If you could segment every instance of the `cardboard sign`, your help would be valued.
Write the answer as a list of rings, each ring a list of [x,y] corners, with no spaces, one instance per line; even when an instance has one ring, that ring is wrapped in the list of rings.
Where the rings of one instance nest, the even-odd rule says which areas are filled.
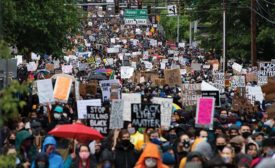
[[[224,73],[214,73],[213,76],[213,86],[219,89],[220,93],[224,93],[225,87],[225,77]]]
[[[66,102],[67,102],[69,95],[72,83],[72,79],[66,77],[62,77],[58,76],[56,80],[54,91],[54,97],[57,101]]]
[[[108,128],[113,129],[119,129],[123,128],[123,100],[112,100],[112,106],[110,118],[110,127]]]
[[[137,93],[133,93],[127,94],[128,93],[123,93],[122,96],[122,100],[124,100],[123,105],[123,120],[126,121],[131,121],[131,113],[130,108],[131,110],[131,104],[135,104],[133,103],[140,104],[141,102],[141,94]]]
[[[241,73],[242,69],[242,65],[239,64],[234,62],[232,66],[232,69],[238,73]]]
[[[178,85],[179,87],[182,83],[180,71],[180,69],[165,69],[164,72],[164,76],[166,84],[170,85],[168,86],[173,86]]]
[[[86,94],[95,95],[96,95],[97,91],[97,84],[93,83],[89,83],[84,86],[86,86],[86,90],[85,88],[86,91]]]
[[[201,98],[198,100],[196,114],[195,126],[197,127],[201,127],[205,128],[213,129],[213,123],[214,113],[214,109],[215,99],[213,98],[208,98],[204,97],[206,98]]]
[[[121,89],[120,85],[116,84],[112,84],[111,87],[111,92],[110,99],[112,100],[117,99],[121,99]]]
[[[88,115],[87,117],[87,106],[101,106],[101,100],[99,99],[93,99],[89,100],[79,100],[77,101],[77,105],[78,119],[87,119]]]
[[[231,87],[234,88],[241,87],[245,87],[246,86],[245,81],[245,76],[233,76],[231,82]]]
[[[191,106],[196,105],[198,100],[201,96],[201,84],[183,84],[182,87],[182,102],[183,106]]]
[[[243,97],[238,95],[234,95],[233,98],[231,109],[232,111],[239,112],[247,112],[252,113],[256,111],[257,111],[257,107],[256,109],[247,98],[243,96]]]
[[[268,76],[256,76],[258,77],[257,81],[258,79],[258,83],[256,83],[260,86],[264,85],[268,83]]]
[[[153,105],[154,104],[158,104],[161,105],[161,126],[168,127],[171,125],[171,118],[173,107],[173,99],[165,98],[154,97],[152,100]]]
[[[111,86],[115,84],[115,85],[119,86],[119,80],[102,80],[101,82],[100,80],[100,85],[102,92],[102,100],[104,101],[108,101],[110,99],[111,95]]]
[[[262,62],[260,63],[259,64],[259,68],[258,75],[261,76],[267,76],[272,77],[270,76],[275,76],[275,64],[270,62]]]
[[[191,69],[195,71],[201,71],[201,64],[199,63],[192,63],[191,65]]]
[[[54,100],[53,91],[52,80],[50,79],[47,79],[43,80],[39,80],[35,81],[37,82],[38,95],[39,99],[39,103],[42,104],[52,103],[56,100]]]
[[[158,104],[132,104],[131,106],[131,110],[132,116],[131,114],[132,125],[133,127],[142,128],[160,128],[161,124],[161,120],[160,115],[161,117],[161,112],[160,105]]]
[[[104,107],[98,106],[87,106],[87,113],[88,125],[100,132],[101,134],[106,135],[108,134],[109,124],[109,110]]]
[[[259,101],[261,104],[264,99],[263,93],[261,87],[259,86],[246,86],[246,95],[247,99],[252,103],[250,104],[254,104],[255,101]]]
[[[252,73],[247,73],[246,76],[246,82],[251,82],[258,81],[257,77],[257,73],[255,72],[250,72]]]
[[[46,70],[51,71],[49,72],[54,72],[54,64],[46,64]]]
[[[124,79],[128,79],[132,77],[134,72],[134,68],[130,66],[122,66],[120,70],[121,70],[121,78]]]
[[[154,83],[155,85],[160,86],[164,86],[165,84],[165,79],[161,78],[155,78]]]

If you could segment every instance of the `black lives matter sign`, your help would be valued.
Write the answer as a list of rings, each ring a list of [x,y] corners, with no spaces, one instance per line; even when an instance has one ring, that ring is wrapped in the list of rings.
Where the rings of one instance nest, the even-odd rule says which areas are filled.
[[[159,128],[161,125],[160,112],[160,105],[158,104],[131,104],[131,113],[132,125],[133,127],[146,128]]]
[[[101,134],[106,135],[108,134],[109,122],[109,114],[108,109],[104,108],[106,107],[96,106],[87,106],[87,118],[89,126],[90,126],[95,129],[99,131]]]

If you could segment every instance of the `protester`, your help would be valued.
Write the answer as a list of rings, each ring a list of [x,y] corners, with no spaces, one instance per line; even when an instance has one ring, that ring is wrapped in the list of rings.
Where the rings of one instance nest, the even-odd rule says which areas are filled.
[[[71,168],[96,168],[97,166],[96,167],[96,162],[94,158],[92,156],[90,152],[89,146],[85,145],[81,145],[79,149],[79,152],[76,157],[73,161],[72,166],[71,164]]]

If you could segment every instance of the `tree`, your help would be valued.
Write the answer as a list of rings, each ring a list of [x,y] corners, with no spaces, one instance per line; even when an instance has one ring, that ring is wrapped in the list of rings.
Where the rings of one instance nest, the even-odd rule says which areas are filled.
[[[80,14],[79,10],[74,4],[74,0],[24,0],[25,1],[17,0],[7,0],[3,1],[0,1],[1,10],[2,14],[2,25],[3,37],[5,41],[12,45],[16,45],[19,50],[20,51],[26,54],[33,52],[44,54],[52,54],[59,57],[62,52],[62,49],[69,48],[72,46],[68,38],[67,39],[68,35],[73,35],[77,32],[80,21],[79,22]]]

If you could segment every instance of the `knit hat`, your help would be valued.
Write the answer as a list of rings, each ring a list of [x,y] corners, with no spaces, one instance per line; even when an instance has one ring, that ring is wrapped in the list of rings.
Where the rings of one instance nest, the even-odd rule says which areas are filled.
[[[245,140],[244,139],[242,136],[237,136],[233,138],[230,140],[230,143],[233,143],[241,145],[243,144]]]
[[[213,157],[213,151],[210,144],[208,142],[204,141],[203,141],[199,143],[196,147],[194,151],[201,153],[204,157],[208,159],[208,160]]]
[[[54,112],[62,113],[63,111],[63,107],[59,106],[56,106],[54,110]]]
[[[169,152],[165,152],[162,157],[163,161],[164,164],[169,165],[174,165],[175,163],[175,156],[174,156],[170,153]]]

